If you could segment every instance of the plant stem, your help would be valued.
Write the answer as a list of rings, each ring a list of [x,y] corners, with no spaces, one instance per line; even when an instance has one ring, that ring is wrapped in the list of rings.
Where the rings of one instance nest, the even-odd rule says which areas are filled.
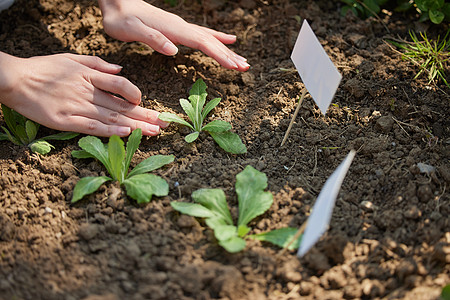
[[[281,144],[280,147],[282,147],[286,141],[290,131],[292,127],[296,117],[302,104],[304,98],[307,92],[307,91],[306,87],[305,87],[301,96],[299,100],[298,104],[291,121],[286,132]]]

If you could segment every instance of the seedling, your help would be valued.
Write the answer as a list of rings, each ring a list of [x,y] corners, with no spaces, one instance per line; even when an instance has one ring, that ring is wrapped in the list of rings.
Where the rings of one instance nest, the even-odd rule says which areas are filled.
[[[135,168],[128,172],[132,157],[138,148],[142,137],[142,131],[138,128],[129,136],[125,151],[123,141],[116,135],[111,136],[108,144],[103,144],[97,137],[89,136],[81,138],[78,143],[83,150],[78,150],[72,151],[72,156],[76,158],[95,158],[103,164],[111,177],[106,176],[90,177],[85,177],[79,180],[74,189],[71,202],[75,203],[85,196],[94,192],[104,183],[108,181],[115,180],[124,185],[126,189],[127,195],[136,200],[138,204],[150,202],[153,195],[158,196],[167,196],[169,190],[168,183],[162,178],[156,175],[148,173],[174,161],[174,155],[157,155],[150,157],[138,164]]]
[[[192,216],[205,219],[205,223],[214,231],[214,234],[220,246],[231,253],[236,253],[244,249],[246,245],[245,239],[250,238],[266,241],[281,247],[285,247],[290,242],[297,231],[297,228],[283,228],[272,231],[259,234],[248,235],[251,229],[248,225],[254,218],[263,214],[269,209],[273,202],[273,195],[269,192],[265,192],[267,185],[267,178],[265,174],[256,170],[252,166],[248,166],[236,176],[236,191],[238,198],[239,215],[237,225],[234,225],[227,203],[224,192],[220,189],[201,189],[193,192],[192,197],[195,203],[178,202],[174,201],[170,203],[174,209],[182,213]],[[301,238],[297,238],[289,247],[290,250],[298,248],[300,243]]]
[[[428,77],[429,83],[433,82],[436,79],[442,79],[446,86],[450,88],[450,84],[447,82],[446,77],[445,70],[448,69],[448,62],[450,58],[450,54],[448,50],[450,45],[450,30],[449,28],[441,42],[440,37],[435,41],[431,42],[427,37],[426,33],[420,33],[422,40],[420,42],[415,32],[410,31],[410,35],[413,42],[412,44],[406,44],[390,41],[389,42],[395,46],[406,51],[402,55],[403,59],[408,59],[420,68],[420,70],[413,79],[417,78],[424,72],[428,73]]]
[[[226,151],[235,154],[242,154],[248,151],[238,135],[230,131],[232,127],[230,123],[222,120],[214,120],[205,125],[203,123],[206,117],[213,108],[216,107],[221,100],[221,98],[213,98],[210,102],[206,103],[207,92],[206,91],[207,86],[202,79],[198,79],[193,85],[189,93],[189,101],[185,99],[180,99],[180,104],[183,109],[192,123],[192,124],[186,121],[182,118],[172,113],[164,112],[159,115],[160,119],[167,122],[175,122],[186,126],[194,130],[184,138],[187,143],[193,143],[199,136],[200,132],[204,131],[208,132],[219,146]]]
[[[0,133],[0,140],[8,140],[17,145],[27,146],[32,152],[41,154],[42,155],[49,153],[53,147],[47,140],[67,140],[76,137],[79,133],[69,132],[64,132],[37,139],[35,139],[40,125],[30,120],[3,104],[1,106],[5,122],[8,128],[2,126],[2,128],[5,133]]]
[[[364,19],[370,16],[376,16],[381,10],[381,6],[387,2],[387,0],[340,0],[344,3],[347,4],[341,8],[341,14],[344,15],[350,10],[354,15]]]

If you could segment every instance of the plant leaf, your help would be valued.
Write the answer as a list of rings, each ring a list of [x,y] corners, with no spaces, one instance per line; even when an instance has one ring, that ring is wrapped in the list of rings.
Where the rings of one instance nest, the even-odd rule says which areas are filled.
[[[194,131],[196,132],[193,132],[189,134],[185,137],[185,141],[188,143],[191,143],[196,140],[199,136],[199,132],[198,131]]]
[[[212,211],[219,217],[223,219],[227,225],[233,225],[233,221],[226,201],[226,197],[224,192],[220,189],[200,189],[193,192],[191,196],[194,201],[195,202],[200,204]]]
[[[13,114],[13,110],[3,104],[1,104],[1,106],[3,114],[4,119],[7,126],[11,132],[12,133],[7,135],[12,135],[16,136],[15,127],[15,119]]]
[[[432,22],[436,24],[440,24],[444,19],[445,17],[444,13],[438,10],[429,10],[429,17]]]
[[[194,110],[195,119],[194,122],[194,127],[198,132],[197,128],[201,127],[202,121],[202,116],[201,114],[206,101],[207,94],[206,89],[207,87],[204,81],[200,78],[194,83],[189,92],[189,100],[191,103]]]
[[[28,145],[31,151],[39,154],[44,155],[50,152],[52,148],[55,148],[51,144],[46,141],[41,140],[37,140],[32,142]]]
[[[444,286],[441,292],[441,295],[440,296],[442,300],[450,300],[450,284],[446,284],[448,285]]]
[[[195,120],[196,120],[195,113],[194,109],[192,105],[188,100],[184,99],[180,99],[180,104],[187,115],[191,121],[192,122],[194,123],[194,128],[196,127]]]
[[[244,225],[240,225],[237,230],[238,230],[238,235],[239,237],[243,237],[248,234],[248,233],[251,229],[248,226]]]
[[[124,143],[120,137],[116,135],[114,135],[109,138],[108,149],[109,162],[111,167],[112,175],[113,179],[118,180],[121,184],[124,179],[124,175],[125,151]]]
[[[79,135],[79,133],[73,132],[62,132],[55,134],[51,135],[41,138],[41,140],[68,140],[74,138]]]
[[[26,134],[29,142],[32,142],[35,138],[37,134],[38,130],[38,125],[32,121],[30,120],[26,120],[25,125]]]
[[[246,244],[245,240],[236,236],[229,239],[230,240],[223,241],[219,241],[219,245],[223,247],[227,252],[232,253],[236,253],[241,251],[245,248]]]
[[[25,128],[23,125],[16,125],[16,129],[15,127],[16,132],[16,136],[20,141],[22,145],[28,145],[29,143]]]
[[[261,172],[248,165],[245,169],[236,176],[236,192],[238,196],[239,210],[238,226],[243,225],[247,225],[251,220],[267,211],[273,203],[273,195],[269,192],[264,192],[264,190],[267,186],[267,176]]]
[[[85,177],[79,180],[75,186],[72,198],[71,203],[75,203],[81,199],[86,195],[90,194],[96,191],[103,183],[107,181],[112,180],[110,177],[104,176],[101,176],[97,177]]]
[[[225,121],[221,120],[214,120],[212,121],[204,126],[203,126],[202,130],[204,131],[213,132],[222,132],[231,130],[232,126],[231,124]]]
[[[156,175],[152,174],[139,174],[128,178],[123,181],[123,183],[126,187],[127,195],[136,200],[138,204],[146,203],[150,202],[153,195],[158,196],[164,196],[168,195],[169,189],[168,183],[162,178]]]
[[[237,154],[242,154],[247,152],[246,146],[243,144],[239,136],[236,134],[229,131],[224,131],[226,132],[209,132],[212,137],[221,148],[226,151],[230,153]]]
[[[217,227],[229,225],[222,217],[215,215],[215,217],[207,218],[205,220],[206,225],[212,229],[214,230]]]
[[[17,145],[21,145],[20,141],[14,136],[10,132],[8,129],[2,126],[1,127],[5,132],[7,136],[10,141]]]
[[[215,217],[216,215],[208,209],[200,204],[183,202],[172,201],[170,204],[176,210],[181,213],[200,218],[206,218]]]
[[[195,130],[193,126],[189,123],[180,117],[174,114],[168,112],[164,112],[159,114],[158,118],[163,121],[168,122],[173,122],[181,124],[187,126],[193,130]]]
[[[9,140],[9,138],[7,134],[0,133],[0,140]]]
[[[78,145],[84,150],[89,153],[95,158],[99,160],[105,167],[110,175],[113,176],[113,174],[109,160],[109,155],[107,150],[104,144],[97,137],[91,136],[87,136],[82,138],[78,141]]]
[[[127,178],[129,178],[136,175],[141,174],[147,173],[160,168],[168,164],[173,162],[175,157],[172,155],[155,155],[148,158],[141,162],[128,174]]]
[[[253,235],[249,235],[250,238],[256,239],[262,241],[269,242],[282,248],[285,248],[289,242],[293,239],[299,228],[286,227],[288,228],[282,228],[267,232],[257,234]],[[288,248],[288,250],[293,250],[299,248],[301,242],[302,236],[301,236],[291,244]]]
[[[95,157],[91,154],[84,150],[73,150],[71,153],[71,155],[75,158],[81,159],[88,158],[94,158],[95,160]]]
[[[214,229],[214,234],[217,240],[219,241],[223,241],[231,239],[233,237],[237,236],[237,230],[236,226],[232,225],[222,225],[220,226],[216,226]]]
[[[207,103],[201,113],[202,117],[202,124],[208,114],[212,109],[216,107],[221,100],[221,98],[215,98],[213,99]]]
[[[127,177],[128,170],[133,156],[138,148],[141,142],[142,136],[142,129],[138,128],[132,132],[128,139],[126,147],[126,158],[124,168],[124,176]]]

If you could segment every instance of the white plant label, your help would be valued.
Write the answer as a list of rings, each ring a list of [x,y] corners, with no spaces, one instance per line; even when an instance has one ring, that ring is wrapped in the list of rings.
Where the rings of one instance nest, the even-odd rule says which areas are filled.
[[[300,32],[298,36],[292,53],[291,58],[305,86],[323,114],[325,114],[332,100],[342,78],[342,76],[338,71],[323,48],[319,41],[306,20],[304,20]]]
[[[344,178],[356,153],[353,149],[347,156],[346,158],[326,181],[313,207],[312,212],[307,221],[307,223],[297,255],[300,257],[304,255],[320,238],[328,228],[335,202]]]

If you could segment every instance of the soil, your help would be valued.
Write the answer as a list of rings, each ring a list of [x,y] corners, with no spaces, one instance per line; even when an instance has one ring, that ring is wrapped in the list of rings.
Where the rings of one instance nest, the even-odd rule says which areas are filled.
[[[0,14],[0,50],[21,57],[68,52],[99,56],[108,61],[124,66],[122,73],[142,90],[144,107],[182,114],[178,101],[186,96],[194,81],[202,77],[208,86],[209,98],[221,97],[222,101],[210,116],[231,122],[248,149],[248,154],[230,155],[221,150],[207,134],[191,145],[185,143],[186,128],[172,125],[158,136],[144,139],[131,165],[155,154],[174,154],[175,162],[156,173],[168,180],[170,193],[145,205],[137,205],[114,183],[106,184],[97,192],[74,205],[70,204],[73,187],[80,177],[104,174],[105,170],[96,161],[71,158],[70,152],[77,148],[77,140],[54,142],[55,149],[48,155],[37,157],[25,148],[1,141],[0,159],[0,299],[377,299],[437,299],[444,285],[450,283],[450,146],[449,89],[441,82],[431,83],[423,76],[413,80],[419,69],[405,60],[384,41],[388,39],[409,38],[408,31],[427,26],[429,39],[446,32],[449,25],[418,24],[416,15],[383,13],[377,18],[363,20],[339,13],[340,1],[243,0],[234,2],[222,0],[184,1],[174,8],[159,0],[150,3],[179,15],[188,21],[237,35],[239,41],[230,48],[247,58],[252,67],[245,73],[225,69],[199,51],[183,47],[175,57],[166,57],[139,43],[124,43],[108,37],[103,30],[101,13],[95,1],[47,0],[17,0],[13,6]],[[190,194],[198,188],[222,188],[236,215],[235,175],[249,164],[268,175],[268,190],[274,194],[274,203],[270,210],[250,224],[255,233],[287,226],[299,227],[306,219],[325,181],[352,148],[358,152],[342,185],[328,232],[305,257],[299,259],[294,251],[277,258],[280,248],[256,241],[248,241],[246,249],[238,254],[229,254],[217,244],[211,232],[202,221],[174,212],[169,203],[174,200],[191,201]],[[344,77],[327,114],[323,116],[309,95],[305,100],[285,146],[280,145],[304,86],[289,57],[300,27],[298,16],[307,19],[328,54]],[[433,171],[423,172],[420,164],[432,165]],[[41,136],[56,132],[41,127]]]

